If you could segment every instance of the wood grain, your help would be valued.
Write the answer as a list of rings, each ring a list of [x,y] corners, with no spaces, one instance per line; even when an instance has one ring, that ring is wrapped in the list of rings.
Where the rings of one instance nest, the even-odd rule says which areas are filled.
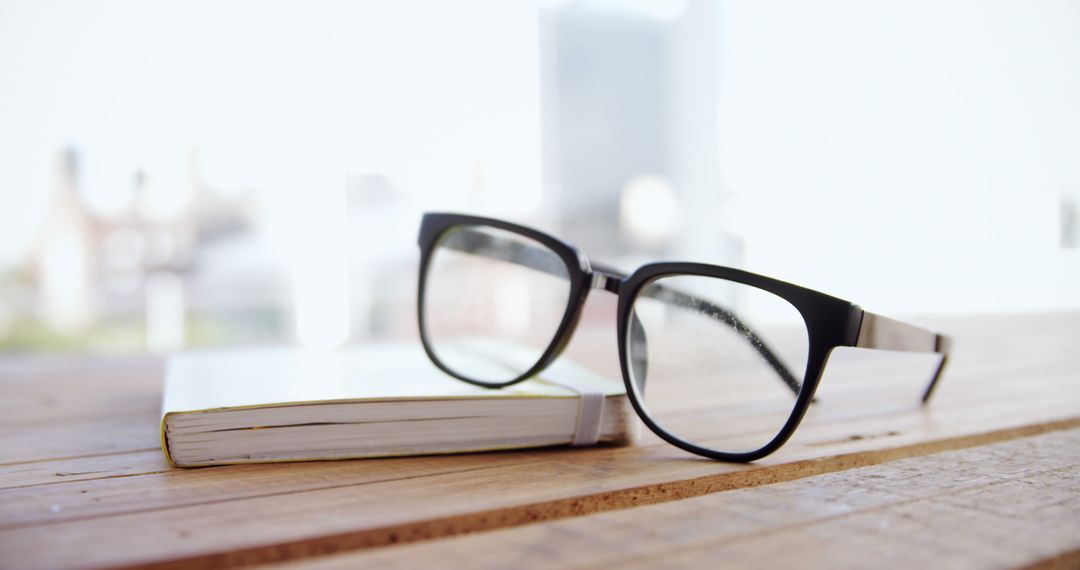
[[[780,453],[749,467],[696,459],[652,437],[627,448],[570,449],[307,464],[253,465],[187,470],[168,469],[156,449],[160,363],[147,359],[8,359],[0,364],[0,388],[18,403],[0,397],[0,410],[16,418],[0,427],[0,566],[21,568],[118,566],[144,564],[219,567],[282,560],[407,541],[415,541],[699,496],[717,491],[759,485],[1080,426],[1080,318],[1076,314],[966,319],[934,325],[955,334],[958,346],[952,367],[930,407],[917,406],[919,390],[931,363],[916,356],[853,351],[833,358],[820,392],[821,399],[795,437]],[[584,343],[570,349],[577,359],[591,363],[590,337],[583,334]],[[612,363],[598,360],[591,364],[601,372]],[[1019,338],[1010,332],[1018,326],[1031,333]],[[82,393],[90,404],[83,410],[76,405]]]
[[[310,562],[287,564],[285,568],[309,570],[367,567],[390,568],[438,568],[451,559],[458,566],[472,568],[592,567],[739,568],[897,568],[930,567],[969,568],[1018,567],[1037,563],[1075,565],[1080,553],[1080,430],[1070,430],[844,471],[758,488],[713,494],[702,497],[450,539],[326,557]]]

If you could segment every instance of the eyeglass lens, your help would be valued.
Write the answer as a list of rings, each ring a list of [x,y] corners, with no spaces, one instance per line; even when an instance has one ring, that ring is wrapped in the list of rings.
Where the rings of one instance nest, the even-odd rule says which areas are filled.
[[[428,264],[421,311],[429,347],[443,365],[458,374],[479,382],[496,383],[510,382],[529,370],[537,363],[554,338],[568,306],[571,286],[567,266],[557,254],[535,240],[508,231],[482,226],[455,226],[442,235]]]
[[[733,453],[754,451],[763,447],[777,435],[792,413],[805,371],[809,344],[806,324],[800,313],[785,300],[759,288],[717,278],[692,275],[669,275],[645,283],[636,296],[632,308],[642,330],[627,335],[628,371],[649,417],[665,431],[685,441],[709,449]]]

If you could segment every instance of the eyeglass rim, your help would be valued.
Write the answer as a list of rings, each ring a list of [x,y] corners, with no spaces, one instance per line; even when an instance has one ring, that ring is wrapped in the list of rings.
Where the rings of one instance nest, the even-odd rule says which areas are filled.
[[[563,351],[569,342],[575,329],[590,288],[591,270],[587,258],[575,247],[546,233],[524,226],[500,220],[469,215],[442,213],[428,213],[423,216],[418,241],[421,253],[417,303],[417,312],[420,338],[424,350],[430,359],[439,369],[453,377],[471,384],[494,389],[507,387],[521,382],[537,374],[553,362]],[[500,382],[490,382],[471,378],[454,370],[440,359],[433,347],[427,329],[425,305],[427,279],[432,259],[440,239],[457,226],[478,226],[495,228],[513,233],[532,239],[556,253],[565,265],[570,284],[566,307],[553,337],[536,362],[526,371],[508,381]]]
[[[641,266],[622,281],[619,291],[616,324],[620,366],[629,399],[637,414],[650,430],[669,443],[694,454],[729,462],[747,462],[757,460],[774,452],[790,439],[801,422],[814,397],[830,353],[835,348],[853,343],[858,334],[858,321],[861,317],[861,309],[847,301],[779,280],[728,267],[690,262],[658,262]],[[757,449],[742,452],[726,451],[703,447],[673,433],[656,421],[645,406],[644,397],[632,379],[627,348],[630,314],[637,298],[644,286],[660,278],[685,275],[713,278],[753,287],[770,293],[788,302],[800,313],[807,329],[808,347],[806,366],[801,381],[802,385],[791,412],[784,424],[771,440]]]

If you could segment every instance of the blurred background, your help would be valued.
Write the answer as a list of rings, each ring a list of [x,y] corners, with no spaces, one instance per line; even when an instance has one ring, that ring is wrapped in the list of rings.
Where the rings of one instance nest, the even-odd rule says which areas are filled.
[[[901,315],[1049,311],[1080,308],[1080,2],[1069,0],[1023,2],[927,1],[888,4],[851,1],[733,3],[690,0],[279,2],[0,1],[0,351],[170,351],[188,347],[281,342],[326,348],[368,339],[415,337],[416,230],[422,211],[445,210],[491,215],[537,226],[580,246],[590,256],[630,270],[644,261],[669,258],[731,265],[819,289],[878,311]]]

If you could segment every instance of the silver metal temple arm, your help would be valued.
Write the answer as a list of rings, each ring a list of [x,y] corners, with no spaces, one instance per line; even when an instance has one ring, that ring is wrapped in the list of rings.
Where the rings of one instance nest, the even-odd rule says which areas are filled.
[[[922,402],[926,403],[930,398],[947,363],[952,347],[952,339],[940,333],[892,319],[864,310],[855,347],[863,348],[902,351],[936,353],[941,355],[941,359],[922,397]]]

